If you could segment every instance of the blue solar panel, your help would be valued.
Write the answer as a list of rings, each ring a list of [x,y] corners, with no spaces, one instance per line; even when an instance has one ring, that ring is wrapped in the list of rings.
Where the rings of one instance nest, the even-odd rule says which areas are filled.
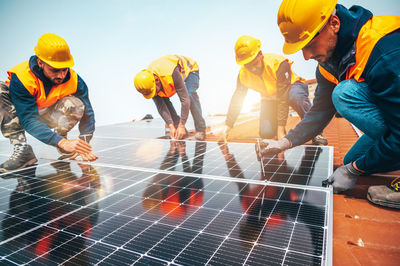
[[[10,174],[1,174],[0,193],[0,263],[13,265],[30,264],[168,265],[329,265],[331,240],[330,236],[331,202],[331,190],[323,187],[321,183],[332,171],[332,151],[331,147],[301,146],[287,151],[283,156],[264,159],[264,173],[254,151],[254,144],[230,143],[224,146],[214,142],[185,141],[172,143],[168,140],[128,138],[95,137],[92,143],[100,159],[92,164],[78,162],[48,160],[53,155],[50,151],[41,157],[39,165]]]

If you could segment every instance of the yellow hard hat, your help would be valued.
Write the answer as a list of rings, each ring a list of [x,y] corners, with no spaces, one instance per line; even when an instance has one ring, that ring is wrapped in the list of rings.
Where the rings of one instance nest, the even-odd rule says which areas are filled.
[[[235,45],[236,62],[240,65],[244,65],[252,61],[258,54],[261,48],[261,41],[253,37],[246,35],[242,35],[244,36],[239,37]]]
[[[51,66],[55,68],[68,68],[74,66],[74,61],[67,43],[63,38],[55,34],[49,33],[44,33],[39,39],[34,51],[38,58],[39,58],[46,63]]]
[[[281,32],[284,37],[285,41],[283,48],[283,52],[286,54],[292,54],[300,50],[310,42],[317,33],[325,24],[336,7],[337,0],[328,0],[324,1],[318,0],[283,0],[279,9],[277,18],[277,22]]]
[[[134,79],[134,84],[137,91],[141,93],[147,99],[153,98],[154,97],[156,92],[156,88],[155,79],[153,74],[150,70],[146,69],[144,69],[137,74]]]

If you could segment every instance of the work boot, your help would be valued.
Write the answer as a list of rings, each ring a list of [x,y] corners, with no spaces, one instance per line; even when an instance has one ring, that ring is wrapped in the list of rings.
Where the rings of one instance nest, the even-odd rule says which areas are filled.
[[[368,200],[373,203],[379,205],[387,207],[396,208],[400,208],[400,177],[398,177],[398,178],[392,181],[391,185],[387,186],[382,185],[378,186],[370,186],[368,190],[367,197]]]
[[[320,135],[315,136],[312,140],[312,144],[315,145],[324,145],[324,146],[328,145],[328,140],[320,134]]]
[[[204,131],[198,131],[200,132],[196,132],[195,137],[195,139],[200,141],[204,141],[206,137],[206,132]]]
[[[23,144],[19,143],[14,145],[14,149],[13,153],[9,159],[5,162],[0,165],[0,173],[1,171],[5,172],[8,172],[24,168],[28,166],[32,165],[38,161],[33,151],[31,146],[25,143]]]

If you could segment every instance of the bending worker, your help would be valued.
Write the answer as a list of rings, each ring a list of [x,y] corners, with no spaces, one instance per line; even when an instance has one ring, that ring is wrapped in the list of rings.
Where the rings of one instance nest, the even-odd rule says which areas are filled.
[[[185,126],[188,116],[189,108],[193,118],[196,131],[195,139],[200,140],[205,140],[205,135],[206,125],[202,113],[199,97],[196,91],[199,87],[199,69],[196,61],[186,56],[174,55],[167,55],[153,61],[148,68],[139,72],[134,79],[134,84],[137,90],[147,99],[153,99],[159,113],[170,129],[170,137],[174,139],[181,139],[187,135]],[[181,117],[178,116],[169,98],[177,93],[181,103]]]
[[[345,156],[344,165],[338,168],[329,179],[333,186],[334,192],[339,193],[353,188],[359,175],[391,171],[400,169],[400,32],[400,16],[375,16],[368,10],[359,6],[354,6],[348,9],[333,0],[326,1],[310,0],[283,0],[278,13],[278,24],[285,39],[283,53],[290,54],[302,50],[305,59],[313,59],[319,62],[316,73],[318,83],[314,105],[299,124],[280,141],[268,140],[264,153],[275,153],[306,142],[327,125],[336,111],[364,133]],[[371,186],[368,191],[368,197],[373,203],[400,208],[399,179],[390,186]]]
[[[73,159],[80,155],[82,159],[91,161],[97,159],[96,155],[92,153],[89,141],[95,129],[94,113],[88,97],[88,89],[84,81],[71,68],[75,63],[65,40],[59,36],[51,33],[46,33],[40,37],[34,50],[35,54],[29,60],[17,65],[8,71],[9,78],[6,83],[0,83],[0,114],[1,130],[3,134],[14,146],[14,151],[10,159],[0,165],[0,171],[6,172],[18,169],[34,164],[37,160],[31,146],[26,143],[25,131],[39,140],[45,143],[56,147],[63,157]],[[79,121],[80,139],[67,139],[67,134]]]
[[[306,112],[312,107],[308,95],[308,88],[303,79],[298,76],[292,71],[291,66],[292,62],[280,55],[272,54],[263,54],[261,50],[261,42],[251,36],[243,35],[237,41],[235,45],[236,62],[242,66],[238,76],[236,89],[231,99],[229,108],[223,133],[223,137],[226,143],[230,131],[234,124],[241,110],[243,101],[249,88],[259,92],[261,96],[261,103],[259,133],[262,138],[268,138],[283,137],[286,133],[285,128],[287,121],[290,104],[302,119]],[[327,141],[322,135],[318,135],[313,140],[313,145],[327,145]]]

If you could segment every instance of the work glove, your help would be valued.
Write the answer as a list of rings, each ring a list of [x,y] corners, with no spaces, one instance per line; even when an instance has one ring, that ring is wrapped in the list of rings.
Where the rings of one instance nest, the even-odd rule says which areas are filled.
[[[290,148],[291,148],[291,143],[287,138],[283,138],[277,141],[272,139],[266,139],[262,140],[260,144],[261,144],[262,150],[261,152],[263,156],[270,155],[274,155],[284,151]]]
[[[333,192],[335,193],[339,193],[344,192],[353,188],[358,178],[362,173],[362,172],[354,168],[353,163],[349,163],[349,164],[344,165],[336,169],[332,175],[328,178],[327,183],[326,181],[323,183],[331,184],[333,187]]]

